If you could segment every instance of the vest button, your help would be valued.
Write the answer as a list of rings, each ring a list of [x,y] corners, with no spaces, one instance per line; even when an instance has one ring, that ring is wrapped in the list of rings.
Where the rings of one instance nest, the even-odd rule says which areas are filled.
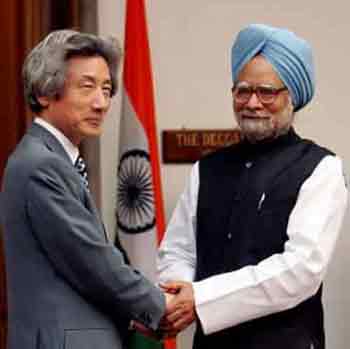
[[[245,163],[245,167],[249,169],[250,167],[251,169],[252,163],[253,162],[249,162],[249,161]]]
[[[227,238],[230,240],[232,238],[232,234],[230,233],[228,233]]]

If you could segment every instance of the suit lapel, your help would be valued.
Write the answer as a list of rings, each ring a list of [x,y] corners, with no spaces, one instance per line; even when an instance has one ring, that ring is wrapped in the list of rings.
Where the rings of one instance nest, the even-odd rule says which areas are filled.
[[[107,233],[106,233],[104,225],[101,219],[101,216],[90,193],[86,188],[84,185],[84,193],[86,196],[86,203],[88,210],[90,210],[94,215],[98,221],[101,227],[104,234],[104,236],[107,242],[109,241],[109,239]]]
[[[29,129],[28,128],[27,134],[33,137],[38,138],[45,144],[47,148],[56,153],[59,154],[71,164],[73,172],[75,171],[74,166],[69,156],[61,144],[56,138],[56,137],[43,127],[37,123],[33,123]],[[100,225],[106,242],[109,242],[109,238],[99,212],[91,195],[89,191],[81,181],[81,186],[82,186],[85,198],[83,203],[88,210],[93,213]],[[117,236],[116,237],[115,245],[123,255],[126,263],[129,264],[129,260],[127,254],[123,248]]]
[[[61,156],[69,162],[72,167],[72,171],[76,171],[72,162],[69,156],[62,145],[57,139],[56,137],[43,127],[37,123],[33,123],[29,129],[28,128],[27,134],[33,137],[38,138],[44,143],[49,150]],[[85,200],[84,204],[87,209],[93,213],[100,224],[105,238],[108,242],[108,237],[105,230],[103,223],[100,217],[100,214],[97,209],[95,205],[94,201],[89,192],[81,180],[80,182],[84,192]],[[78,177],[80,175],[77,173]]]

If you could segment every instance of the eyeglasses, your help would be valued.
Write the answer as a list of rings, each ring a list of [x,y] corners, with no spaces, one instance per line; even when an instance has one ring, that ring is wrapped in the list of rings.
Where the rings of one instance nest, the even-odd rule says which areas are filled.
[[[252,86],[246,83],[240,83],[232,88],[233,97],[235,101],[242,104],[247,103],[250,99],[253,93],[255,93],[262,104],[267,105],[271,104],[275,101],[278,96],[280,92],[287,90],[287,87],[276,88],[272,86],[268,85],[264,85]]]

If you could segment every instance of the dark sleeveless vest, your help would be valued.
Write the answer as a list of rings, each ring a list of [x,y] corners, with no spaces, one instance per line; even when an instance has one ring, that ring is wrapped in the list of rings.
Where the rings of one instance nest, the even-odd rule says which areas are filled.
[[[310,141],[301,139],[292,129],[289,133],[269,142],[263,142],[253,145],[246,142],[221,150],[202,159],[199,165],[200,181],[197,214],[197,258],[196,281],[202,280],[213,275],[233,271],[248,265],[255,265],[273,254],[283,252],[285,243],[288,238],[286,234],[288,219],[297,199],[300,188],[322,159],[332,153]],[[321,287],[317,294],[292,309],[253,320],[205,337],[199,323],[194,342],[194,349],[324,349],[325,345],[321,296]],[[235,312],[240,309],[231,309]]]

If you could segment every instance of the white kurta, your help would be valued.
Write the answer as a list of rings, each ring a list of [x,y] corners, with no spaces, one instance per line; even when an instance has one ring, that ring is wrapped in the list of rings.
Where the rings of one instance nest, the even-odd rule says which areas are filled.
[[[347,191],[343,175],[342,163],[339,157],[328,155],[320,162],[310,177],[303,183],[295,206],[290,215],[287,228],[288,239],[285,244],[283,253],[272,255],[256,265],[250,265],[235,271],[217,275],[198,282],[193,282],[196,310],[205,335],[257,318],[291,308],[315,294],[320,286],[333,253],[347,205]],[[199,166],[197,162],[192,169],[189,181],[177,204],[159,251],[158,264],[159,280],[163,282],[171,280],[180,280],[193,281],[196,265],[196,215],[199,184]]]

